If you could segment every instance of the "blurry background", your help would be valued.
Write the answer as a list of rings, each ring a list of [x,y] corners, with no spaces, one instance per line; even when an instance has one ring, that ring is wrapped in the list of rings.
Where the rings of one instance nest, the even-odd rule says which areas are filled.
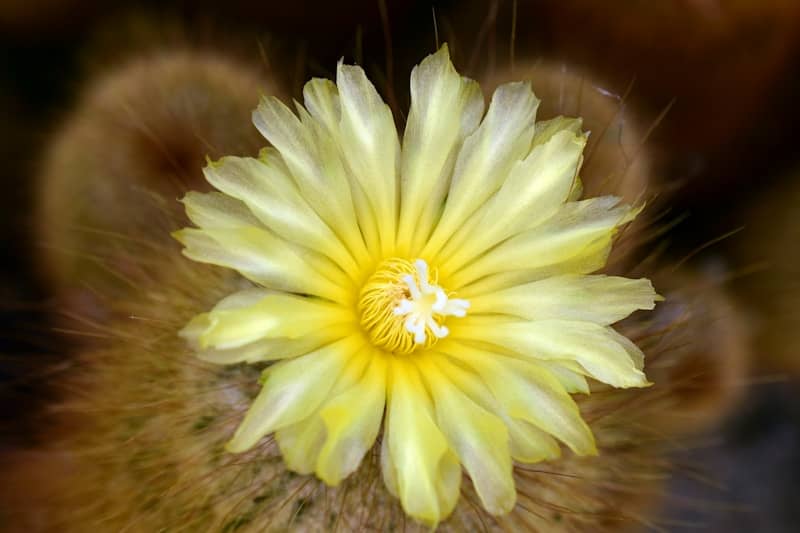
[[[42,222],[34,208],[49,141],[69,119],[89,81],[144,54],[184,47],[229,55],[251,66],[268,87],[264,91],[299,98],[301,85],[310,76],[331,76],[338,58],[361,63],[389,101],[406,110],[409,69],[440,42],[448,42],[459,70],[486,83],[519,71],[540,68],[575,90],[601,95],[614,105],[633,111],[648,158],[648,195],[660,214],[655,226],[671,228],[650,244],[671,268],[689,268],[722,290],[743,319],[730,329],[713,330],[715,335],[751,339],[749,370],[732,374],[738,402],[720,421],[702,429],[691,447],[674,459],[687,467],[671,483],[665,511],[652,527],[669,531],[796,531],[800,524],[800,188],[800,154],[795,133],[800,111],[795,99],[800,87],[800,3],[793,0],[684,0],[605,2],[582,0],[465,2],[400,0],[383,3],[374,0],[265,2],[225,1],[102,2],[91,0],[0,0],[0,185],[0,279],[0,449],[26,446],[39,437],[32,422],[48,397],[48,369],[68,358],[71,339],[55,315],[65,301],[50,288],[48,265],[41,265]],[[721,367],[738,364],[724,337],[708,339]],[[206,154],[188,154],[179,162],[190,174],[201,166]],[[572,115],[580,112],[562,101],[556,109]],[[85,151],[103,157],[102,145],[87,145]]]

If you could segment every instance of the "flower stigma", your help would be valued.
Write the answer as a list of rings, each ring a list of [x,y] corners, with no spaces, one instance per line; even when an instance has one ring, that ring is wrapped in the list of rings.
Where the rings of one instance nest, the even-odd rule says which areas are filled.
[[[467,300],[449,297],[445,290],[437,284],[436,274],[431,281],[429,267],[425,260],[417,259],[412,263],[406,259],[392,258],[380,264],[373,275],[368,279],[361,291],[358,305],[361,316],[361,324],[374,345],[394,354],[409,354],[421,347],[429,347],[449,334],[449,330],[443,323],[447,316],[464,317],[470,304]]]

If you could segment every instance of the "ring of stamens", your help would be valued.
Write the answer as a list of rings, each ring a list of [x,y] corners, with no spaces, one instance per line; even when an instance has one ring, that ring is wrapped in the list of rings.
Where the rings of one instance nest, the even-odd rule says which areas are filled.
[[[358,304],[362,326],[373,344],[391,353],[408,354],[420,348],[430,347],[439,339],[448,335],[449,329],[442,323],[447,316],[464,317],[470,303],[462,299],[449,298],[446,292],[440,287],[435,273],[431,281],[427,263],[420,258],[412,262],[405,259],[391,258],[380,264],[373,275],[368,279],[361,290]]]

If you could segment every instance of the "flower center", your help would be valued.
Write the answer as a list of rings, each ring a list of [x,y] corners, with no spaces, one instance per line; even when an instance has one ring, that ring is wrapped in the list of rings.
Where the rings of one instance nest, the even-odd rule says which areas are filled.
[[[408,354],[420,347],[428,347],[449,334],[449,329],[442,324],[446,316],[464,317],[469,306],[468,300],[450,298],[442,288],[429,278],[429,267],[423,259],[417,259],[412,263],[406,259],[392,258],[381,263],[374,274],[367,281],[360,292],[359,307],[361,323],[374,345],[393,353]]]

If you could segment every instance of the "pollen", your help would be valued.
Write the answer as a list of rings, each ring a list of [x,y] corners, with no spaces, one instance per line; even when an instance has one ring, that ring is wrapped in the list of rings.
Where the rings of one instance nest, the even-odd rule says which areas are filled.
[[[432,346],[438,339],[446,337],[450,332],[443,322],[447,316],[464,317],[470,304],[467,300],[450,298],[444,289],[438,285],[436,273],[431,280],[428,264],[422,259],[411,261],[399,258],[392,258],[381,263],[362,288],[358,304],[361,317],[361,325],[374,345],[394,354],[408,354],[418,349]]]

